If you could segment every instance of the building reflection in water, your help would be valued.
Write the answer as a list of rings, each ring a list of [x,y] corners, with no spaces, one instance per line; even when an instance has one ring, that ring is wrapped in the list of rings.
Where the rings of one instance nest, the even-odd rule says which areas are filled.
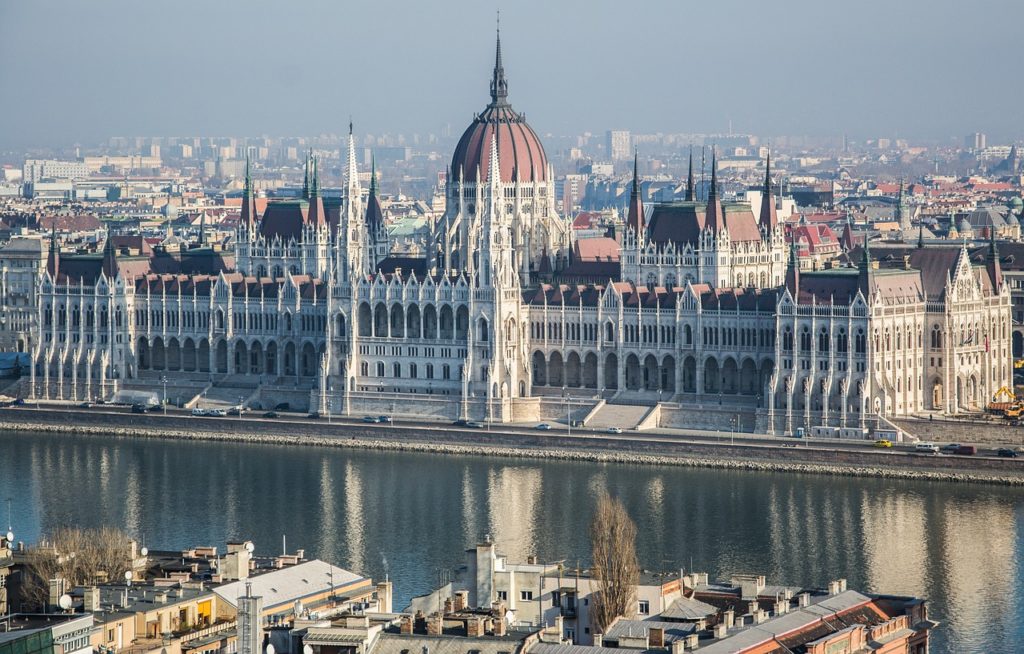
[[[1024,599],[1016,586],[1024,571],[1024,490],[974,486],[582,463],[501,460],[345,450],[46,435],[31,436],[0,434],[0,498],[14,497],[13,527],[20,538],[32,543],[41,533],[66,525],[122,527],[152,547],[177,548],[244,537],[254,539],[259,553],[276,553],[286,532],[289,546],[375,577],[384,577],[386,557],[396,584],[396,607],[433,586],[441,572],[461,566],[465,551],[488,532],[511,561],[530,557],[586,564],[590,556],[589,525],[594,499],[604,489],[621,498],[638,526],[638,553],[645,568],[669,570],[694,567],[718,576],[741,572],[761,572],[775,582],[824,586],[832,578],[847,577],[851,586],[869,591],[920,595],[929,598],[932,615],[944,623],[932,651],[1010,651],[1004,644],[1024,642]]]

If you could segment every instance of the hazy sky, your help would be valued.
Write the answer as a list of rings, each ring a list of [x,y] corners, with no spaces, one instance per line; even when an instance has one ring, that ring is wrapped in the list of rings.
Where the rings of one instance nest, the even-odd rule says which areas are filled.
[[[503,47],[511,101],[540,133],[566,134],[619,128],[642,132],[725,132],[731,119],[734,131],[755,133],[945,138],[983,130],[995,141],[1021,138],[1024,3],[1020,0],[779,0],[629,0],[406,1],[212,0],[0,0],[0,145],[63,144],[122,135],[311,135],[344,131],[351,113],[359,131],[377,133],[437,132],[448,122],[457,135],[485,104],[493,59],[495,8],[502,7]]]

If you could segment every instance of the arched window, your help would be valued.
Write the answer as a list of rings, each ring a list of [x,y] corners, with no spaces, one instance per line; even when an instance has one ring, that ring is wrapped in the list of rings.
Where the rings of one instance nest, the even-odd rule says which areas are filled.
[[[863,329],[858,329],[856,334],[855,341],[855,349],[856,353],[861,354],[866,353],[866,337]]]
[[[377,362],[376,367],[376,376],[383,378],[385,375],[385,364],[382,362]]]
[[[846,353],[848,350],[848,336],[845,331],[845,328],[840,328],[839,333],[837,339],[837,350],[842,353]]]
[[[942,333],[939,325],[934,325],[931,332],[931,347],[934,349],[942,349]]]
[[[691,326],[687,324],[688,325],[684,325],[684,343],[687,345],[692,345],[692,330]]]
[[[800,337],[800,347],[801,351],[805,352],[809,352],[811,349],[811,337],[808,326],[804,326],[801,332]]]
[[[823,353],[827,353],[830,348],[829,337],[828,333],[827,328],[823,327],[819,332],[818,343],[818,351]]]
[[[788,326],[784,328],[783,335],[783,349],[787,351],[793,351],[793,335],[791,330]]]
[[[402,374],[401,373],[401,363],[393,363],[393,377],[397,378],[401,378]]]
[[[614,342],[614,327],[611,322],[607,322],[605,326],[605,342]]]

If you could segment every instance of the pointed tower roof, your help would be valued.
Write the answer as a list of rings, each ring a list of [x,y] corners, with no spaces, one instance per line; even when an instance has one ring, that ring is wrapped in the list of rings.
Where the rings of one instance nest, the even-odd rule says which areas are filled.
[[[240,220],[242,224],[250,226],[256,221],[257,213],[255,203],[254,192],[250,170],[250,159],[247,152],[246,159],[245,178]]]
[[[871,287],[871,279],[873,275],[873,264],[871,259],[869,242],[870,234],[865,233],[861,261],[859,265],[858,285],[861,291],[866,298],[870,297]]]
[[[311,156],[310,162],[311,174],[308,200],[309,204],[307,219],[310,224],[318,227],[326,225],[326,213],[320,193],[320,186],[318,172],[318,158]]]
[[[990,244],[988,253],[986,259],[986,268],[993,285],[996,293],[998,293],[1003,284],[1003,277],[994,232],[990,232]]]
[[[379,202],[377,185],[376,181],[375,158],[371,158],[371,175],[369,191],[367,199],[366,212],[365,220],[371,238],[373,238],[377,232],[384,224],[384,219],[382,209]]]
[[[491,102],[492,106],[498,106],[507,104],[508,87],[504,72],[502,61],[500,34],[500,14],[496,34],[496,46],[495,65],[490,86]]]
[[[724,227],[724,215],[721,203],[718,196],[717,177],[716,151],[713,147],[712,162],[712,173],[705,218],[705,227],[717,233]]]
[[[786,273],[785,284],[796,302],[798,300],[800,271],[799,270],[799,262],[797,238],[795,232],[792,235],[792,240],[790,244],[790,255]]]
[[[638,238],[642,238],[642,234],[644,229],[644,211],[640,188],[638,172],[638,155],[636,151],[634,153],[634,166],[633,175],[627,219],[627,226],[632,229]]]
[[[761,227],[767,231],[773,231],[778,225],[778,221],[774,197],[772,192],[770,162],[770,151],[766,160],[766,171],[763,189],[759,223]]]
[[[695,190],[693,168],[693,157],[692,146],[691,144],[689,155],[689,162],[687,180],[685,200],[691,202],[695,201]]]
[[[924,239],[923,226],[923,222],[919,222],[919,224],[917,248],[920,249],[924,248]]]
[[[852,251],[855,245],[852,219],[849,213],[847,215],[847,220],[844,226],[840,241],[844,250],[848,253]]]
[[[311,162],[312,156],[310,151],[306,157],[304,167],[304,180],[303,184],[302,197],[308,200],[310,193],[310,188]]]
[[[102,263],[102,270],[105,276],[109,279],[114,279],[118,276],[117,251],[113,244],[113,235],[108,231],[106,241],[104,247]]]
[[[60,260],[60,254],[57,242],[56,223],[55,219],[51,229],[51,236],[49,250],[47,260],[47,271],[55,282],[59,274]]]

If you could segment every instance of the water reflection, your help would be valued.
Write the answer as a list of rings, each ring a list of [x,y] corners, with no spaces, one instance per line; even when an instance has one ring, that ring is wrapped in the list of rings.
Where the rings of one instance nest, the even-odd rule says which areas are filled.
[[[433,457],[429,455],[45,435],[20,438],[0,433],[0,498],[14,497],[14,528],[19,537],[31,541],[54,527],[71,524],[119,526],[157,548],[224,543],[228,538],[251,537],[262,553],[277,553],[285,532],[290,546],[379,578],[388,570],[396,582],[396,607],[435,584],[440,572],[461,565],[464,550],[488,532],[514,561],[533,555],[574,565],[589,558],[588,526],[595,496],[605,488],[622,499],[639,526],[638,548],[644,567],[663,570],[700,569],[722,576],[737,572],[760,572],[777,582],[820,585],[844,575],[852,587],[871,591],[923,595],[931,600],[932,614],[944,623],[933,652],[1009,651],[1024,639],[1024,601],[1016,584],[1024,572],[1024,492],[1015,489],[613,465]]]

